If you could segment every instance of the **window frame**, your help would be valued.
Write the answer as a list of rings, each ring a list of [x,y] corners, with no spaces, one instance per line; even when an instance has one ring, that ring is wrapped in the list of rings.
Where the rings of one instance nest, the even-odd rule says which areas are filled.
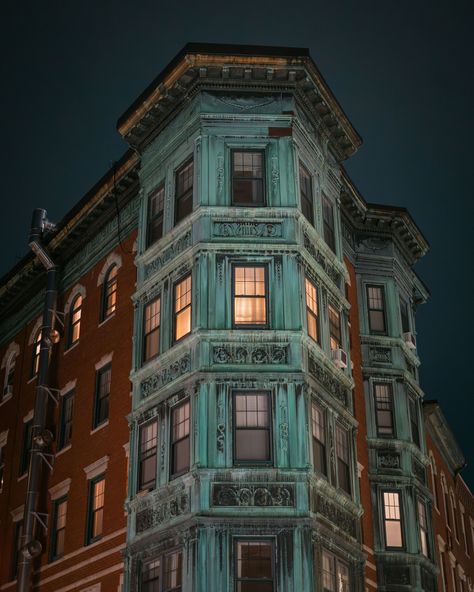
[[[176,226],[188,217],[193,211],[194,183],[194,155],[187,158],[175,169],[174,174],[174,217],[174,226]],[[178,180],[180,173],[186,169],[192,163],[192,182],[191,189],[189,189],[182,194],[178,196]],[[187,196],[191,198],[191,208],[190,212],[183,217],[178,219],[178,205],[182,199]],[[190,192],[190,196],[188,195]]]
[[[191,467],[191,418],[192,420],[191,411],[191,401],[189,397],[178,402],[177,404],[170,407],[169,428],[169,481],[173,480],[189,472]],[[174,440],[173,429],[174,423],[173,425],[174,414],[180,408],[186,405],[189,405],[188,428],[188,432],[184,437]],[[174,462],[174,451],[176,444],[184,441],[185,439],[189,439],[189,449],[188,466],[179,471],[175,471]]]
[[[138,434],[137,443],[138,447],[137,452],[137,476],[136,491],[139,492],[147,490],[151,491],[156,488],[158,472],[157,467],[159,436],[159,425],[158,418],[156,417],[143,422],[138,427]],[[146,449],[145,453],[142,452],[142,430],[154,423],[156,424],[156,441],[153,452],[149,453],[152,448]],[[153,482],[153,486],[141,482],[141,471],[143,462],[154,457],[155,459],[155,463],[154,467],[155,471]]]
[[[232,389],[231,395],[232,397],[232,458],[233,466],[237,467],[244,466],[273,466],[274,462],[273,439],[273,409],[272,392],[266,389],[258,390]],[[268,428],[266,429],[268,436],[269,459],[265,460],[258,460],[252,459],[246,460],[237,459],[236,454],[237,447],[236,440],[236,435],[237,429],[246,430],[259,429],[257,428],[237,428],[236,414],[237,410],[236,405],[236,397],[240,395],[265,395],[267,399]]]
[[[103,322],[114,315],[117,309],[118,278],[118,271],[119,267],[117,263],[113,263],[108,267],[104,277],[102,286],[100,322]],[[109,301],[113,295],[115,295],[115,299],[112,305],[109,307]],[[115,274],[111,279],[110,277],[111,273],[115,270]]]
[[[266,184],[266,152],[265,148],[237,148],[231,148],[230,168],[231,176],[230,182],[231,186],[231,206],[236,207],[251,207],[249,208],[263,207],[267,207]],[[253,204],[253,203],[240,204],[235,202],[234,197],[234,157],[236,153],[260,153],[262,156],[262,176],[261,180],[262,184],[262,202]],[[259,180],[259,177],[237,177],[237,179],[248,180]]]
[[[400,323],[401,331],[402,335],[408,332],[412,332],[411,321],[409,309],[409,304],[405,298],[400,295],[399,298]],[[404,326],[404,321],[406,321],[406,326]],[[405,315],[406,312],[406,317]]]
[[[106,477],[105,473],[103,473],[93,478],[89,479],[88,484],[87,520],[86,537],[85,546],[89,545],[103,538],[104,534],[105,496],[105,487]],[[94,509],[93,504],[95,489],[96,485],[102,481],[104,482],[103,501],[103,505],[98,508]],[[101,532],[97,535],[93,537],[94,516],[98,511],[102,511],[102,527]]]
[[[408,401],[408,410],[410,426],[410,434],[412,442],[419,448],[421,449],[421,433],[420,426],[418,405],[417,401],[414,397],[407,393]]]
[[[260,584],[271,584],[271,588],[272,592],[276,592],[276,581],[277,577],[276,568],[275,548],[276,546],[274,538],[264,537],[239,537],[234,538],[232,547],[234,556],[232,564],[234,579],[233,592],[237,592],[239,587],[239,583],[252,583],[258,586]],[[238,560],[238,548],[240,544],[244,544],[247,543],[261,543],[266,544],[270,547],[271,567],[271,579],[267,578],[245,578],[239,577]],[[254,585],[251,589],[255,589]]]
[[[110,413],[111,380],[112,378],[111,373],[112,365],[110,362],[96,370],[95,392],[94,401],[93,416],[92,429],[95,429],[104,424],[108,421]],[[110,372],[109,390],[107,394],[101,396],[100,386],[101,388],[101,376],[107,372]],[[105,418],[99,421],[99,416],[100,404],[103,399],[107,399],[107,413]]]
[[[314,400],[311,400],[311,437],[312,451],[313,459],[312,457],[313,470],[327,479],[329,478],[327,455],[328,450],[327,447],[327,426],[326,411],[319,403]],[[315,421],[314,422],[313,408],[319,411],[323,419],[323,424],[322,428],[324,435],[324,443],[315,435],[314,431]],[[323,450],[324,467],[324,471],[316,467],[314,450],[315,440]]]
[[[385,382],[377,381],[373,383],[373,390],[374,412],[376,431],[378,438],[396,438],[395,410],[394,405],[393,386],[391,382]],[[390,404],[390,409],[379,409],[377,401],[377,387],[381,386],[388,388],[388,392]],[[391,421],[391,429],[390,433],[383,433],[380,431],[381,425],[380,427],[378,412],[381,411],[387,411],[390,413]]]
[[[147,207],[147,225],[145,245],[146,249],[150,248],[154,244],[163,238],[164,232],[164,221],[165,199],[166,198],[165,191],[165,182],[163,181],[154,189],[148,194]],[[152,199],[157,198],[161,192],[163,192],[162,207],[153,217],[150,216]],[[156,238],[152,239],[153,230],[160,219],[161,219],[161,235]]]
[[[306,275],[304,276],[305,284],[305,298],[306,320],[306,328],[308,336],[316,343],[321,346],[320,314],[319,289],[315,282],[314,282]],[[316,304],[316,313],[312,310],[308,303],[308,283],[315,290],[316,298],[315,300]],[[310,316],[314,319],[316,326],[316,339],[310,334],[308,317]]]
[[[81,294],[76,294],[72,301],[68,311],[68,320],[67,343],[67,349],[71,348],[73,345],[77,344],[80,340],[80,335],[82,315],[83,297]],[[73,338],[75,329],[78,326],[78,334],[76,339]],[[74,316],[79,312],[79,316],[77,320],[74,320]],[[79,300],[80,304],[76,306]]]
[[[59,414],[59,429],[57,451],[59,451],[71,444],[72,436],[72,429],[74,408],[75,390],[71,388],[71,390],[64,394],[61,398],[60,410]],[[71,400],[71,409],[70,413],[71,417],[67,420],[65,415],[66,409],[67,411],[66,404]],[[66,442],[66,426],[70,423],[70,433]]]
[[[314,227],[315,225],[315,213],[314,202],[313,181],[313,177],[310,173],[308,169],[305,165],[300,158],[299,163],[299,178],[300,208],[301,212],[307,221]],[[309,188],[310,194],[308,197],[303,190],[302,176],[302,172],[306,175],[309,183]],[[309,208],[311,215],[311,219],[305,214],[305,210],[303,206],[303,202],[305,202]]]
[[[183,585],[183,573],[182,573],[184,564],[183,559],[183,551],[182,547],[179,547],[169,550],[154,557],[142,562],[140,568],[140,574],[139,579],[140,583],[139,588],[141,591],[146,590],[145,586],[146,582],[143,581],[145,567],[154,562],[159,561],[158,588],[159,588],[158,592],[181,592]],[[180,577],[181,581],[179,586],[168,588],[165,580],[166,576],[166,563],[168,559],[174,555],[177,555],[181,557],[181,572]],[[156,580],[148,580],[148,582],[156,583]],[[179,565],[179,558],[178,563]]]
[[[143,320],[142,343],[142,364],[147,363],[160,355],[161,351],[161,294],[158,295],[144,304],[143,311]],[[159,311],[157,315],[159,323],[148,332],[146,331],[147,317],[147,309],[158,302]],[[155,332],[158,332],[157,347],[157,352],[153,355],[147,357],[147,338]]]
[[[338,576],[340,573],[340,565],[344,566],[347,570],[348,580],[348,588],[347,592],[350,592],[351,588],[351,578],[352,574],[350,566],[347,562],[342,560],[335,554],[329,551],[323,547],[321,555],[321,588],[322,592],[338,592]],[[333,577],[333,590],[325,587],[324,576],[325,575],[324,568],[324,555],[328,558],[332,564],[333,570],[334,571],[330,572]]]
[[[233,329],[244,330],[248,329],[252,330],[259,329],[271,329],[270,314],[270,305],[268,273],[268,263],[263,263],[241,262],[236,261],[231,264],[231,321]],[[265,310],[266,322],[259,324],[237,324],[235,321],[235,299],[240,296],[246,296],[243,295],[236,296],[236,287],[235,289],[236,279],[235,270],[240,267],[243,268],[263,268],[264,272],[264,280],[265,296],[249,296],[252,298],[264,299],[265,305]]]
[[[188,336],[192,334],[193,326],[192,312],[193,310],[193,281],[192,272],[190,271],[183,276],[182,276],[177,280],[173,283],[173,289],[172,293],[173,297],[172,304],[172,315],[173,319],[172,336],[172,345],[178,343]],[[190,303],[185,306],[178,311],[176,311],[176,290],[177,286],[187,280],[189,277],[191,281],[190,299]],[[177,322],[178,314],[182,313],[186,308],[190,308],[190,330],[177,339],[176,336]]]
[[[420,553],[427,558],[431,556],[429,540],[430,540],[429,533],[428,518],[428,514],[426,504],[419,496],[416,500],[417,508],[417,517],[419,533],[419,537]],[[423,549],[424,544],[426,548],[426,554]]]
[[[33,431],[33,417],[31,419],[23,423],[22,446],[21,450],[19,475],[20,477],[27,474],[29,465],[30,455],[33,443],[32,439]]]
[[[387,312],[385,290],[385,284],[366,284],[366,296],[367,314],[369,334],[376,335],[386,336],[388,335]],[[382,308],[371,308],[370,302],[369,289],[371,288],[379,289],[381,293]],[[382,311],[382,314],[384,329],[380,331],[376,330],[372,328],[370,311],[375,311],[379,312]]]
[[[335,423],[335,448],[336,464],[337,484],[339,489],[352,499],[353,493],[352,472],[352,444],[350,434],[350,430],[338,422]],[[340,444],[338,438],[338,432],[343,433],[347,444],[347,463],[345,460],[340,454]],[[341,485],[341,479],[340,472],[341,474],[340,462],[344,465],[347,471],[348,490]]]
[[[52,510],[51,533],[49,553],[49,563],[57,560],[64,556],[64,547],[62,553],[58,554],[57,550],[58,532],[62,530],[66,531],[67,521],[67,511],[68,497],[69,496],[65,495],[57,499],[52,502]],[[59,507],[66,502],[65,523],[64,528],[58,529],[57,525],[59,514]]]
[[[341,311],[337,308],[329,301],[327,307],[328,312],[329,340],[330,350],[333,351],[340,349],[344,350],[342,324],[342,318]],[[332,330],[334,325],[331,321],[331,317],[330,310],[337,315],[338,322],[338,326],[339,338],[337,342],[338,347],[332,347],[332,340],[336,341],[335,337],[336,337]]]
[[[336,231],[335,212],[335,208],[333,203],[330,199],[325,193],[321,193],[322,224],[323,226],[323,237],[324,241],[334,254],[337,254],[337,238]],[[327,207],[325,206],[330,206],[331,214],[332,226],[328,224],[327,217],[326,218]],[[328,232],[330,233],[330,237],[328,236]]]
[[[382,489],[381,493],[382,516],[384,539],[384,546],[386,550],[397,550],[397,551],[405,549],[405,539],[403,515],[402,493],[400,490],[392,489]],[[386,517],[385,497],[384,493],[390,494],[394,494],[398,496],[398,503],[399,519],[396,520]],[[387,544],[387,534],[386,523],[388,522],[398,522],[400,526],[400,532],[401,546],[392,546]]]

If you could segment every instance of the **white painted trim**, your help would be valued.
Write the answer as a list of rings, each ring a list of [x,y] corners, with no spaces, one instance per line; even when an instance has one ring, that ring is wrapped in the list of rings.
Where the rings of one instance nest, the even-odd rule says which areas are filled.
[[[50,488],[49,489],[49,493],[52,501],[60,498],[64,496],[69,492],[72,479],[68,478]]]
[[[123,447],[126,458],[128,459],[130,455],[130,442],[128,442],[124,444]]]
[[[29,421],[33,419],[34,415],[34,411],[32,408],[23,418],[23,423],[27,423]]]
[[[34,324],[29,336],[28,341],[28,345],[33,345],[34,340],[38,332],[42,327],[42,316],[40,316],[36,321]]]
[[[24,505],[21,505],[10,512],[12,519],[13,522],[17,522],[23,519],[24,515]]]
[[[374,555],[374,553],[373,549],[369,547],[364,544],[362,546],[364,550],[366,550],[369,554]]]
[[[122,264],[122,259],[119,254],[114,252],[109,255],[106,260],[98,276],[97,287],[99,287],[103,284],[105,276],[110,267],[114,264],[117,266],[117,272],[121,268]]]
[[[71,590],[77,590],[78,586],[83,586],[93,582],[93,581],[122,569],[123,569],[124,565],[122,560],[120,563],[96,573],[93,574],[59,589],[55,589],[55,592],[68,592]],[[47,583],[65,575],[79,568],[83,568],[102,558],[105,554],[99,554],[101,555],[94,556],[90,559],[76,565],[69,569],[44,579],[34,586],[36,587],[43,586]],[[120,552],[126,545],[121,545],[120,547],[112,549],[105,553],[109,556],[113,552]]]
[[[86,288],[81,284],[76,284],[72,289],[66,302],[64,306],[64,315],[69,314],[72,303],[76,297],[80,295],[84,301],[86,297]]]
[[[65,384],[65,386],[60,390],[59,394],[61,397],[68,393],[76,388],[77,380],[78,379],[74,379]]]
[[[72,448],[72,444],[70,442],[69,444],[60,450],[61,451],[56,452],[55,457],[56,458],[60,457],[62,454],[66,452]]]
[[[7,443],[8,435],[9,430],[7,429],[0,433],[0,448],[4,447]]]
[[[109,353],[104,355],[95,365],[95,368],[97,372],[99,370],[103,367],[112,362],[113,353],[113,351]]]
[[[3,369],[7,367],[7,363],[9,365],[11,357],[14,355],[14,356],[18,356],[20,351],[20,346],[15,342],[11,342],[8,347],[3,356],[0,368]]]
[[[100,424],[95,428],[90,431],[90,435],[92,435],[109,425],[109,419],[106,420]]]
[[[103,473],[107,470],[108,462],[110,457],[107,455],[92,463],[83,469],[86,475],[87,480],[90,480]]]
[[[98,327],[100,327],[104,325],[106,323],[111,319],[115,317],[115,311],[109,315],[103,320],[98,324]]]
[[[101,584],[100,582],[86,588],[84,588],[79,592],[100,592],[101,590]]]
[[[378,587],[377,583],[372,580],[368,578],[365,578],[365,582],[374,588],[377,589]]]

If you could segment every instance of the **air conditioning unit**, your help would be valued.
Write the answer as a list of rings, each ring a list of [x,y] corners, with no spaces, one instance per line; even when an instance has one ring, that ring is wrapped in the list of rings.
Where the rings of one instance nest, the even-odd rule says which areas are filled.
[[[405,332],[407,333],[403,333],[403,338],[406,345],[411,349],[416,349],[416,341],[414,335],[410,332]]]
[[[332,350],[332,359],[337,367],[340,368],[347,368],[347,355],[345,351],[341,349],[334,349],[336,350]]]
[[[13,394],[13,386],[11,385],[5,385],[3,391],[3,396],[5,397]]]

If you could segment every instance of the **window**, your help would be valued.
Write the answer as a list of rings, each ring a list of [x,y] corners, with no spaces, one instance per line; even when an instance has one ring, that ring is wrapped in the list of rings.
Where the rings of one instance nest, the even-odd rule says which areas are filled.
[[[33,421],[32,419],[24,423],[23,434],[22,450],[20,460],[20,476],[24,475],[28,471],[30,453],[32,445],[32,435]]]
[[[420,433],[418,415],[417,409],[417,405],[415,401],[412,397],[409,397],[409,414],[410,420],[412,441],[419,447],[420,445]]]
[[[104,278],[102,300],[101,321],[103,321],[109,317],[115,312],[117,303],[117,272],[118,270],[117,265],[113,264],[108,270]]]
[[[67,507],[67,497],[61,498],[53,502],[52,527],[51,537],[50,558],[51,561],[63,557],[64,551],[66,523]]]
[[[235,549],[236,564],[235,569],[236,576],[235,583],[235,592],[273,592],[274,588],[273,583],[273,546],[271,541],[250,540],[252,541],[237,541]]]
[[[401,298],[400,299],[400,311],[401,319],[402,333],[405,333],[410,332],[409,311],[407,302]]]
[[[107,365],[97,371],[96,376],[96,384],[95,403],[93,428],[95,428],[106,421],[109,415],[109,404],[111,384],[111,366]]]
[[[459,536],[457,523],[456,514],[456,505],[453,492],[451,490],[450,495],[450,502],[452,517],[452,522],[454,529],[454,533],[455,537],[459,542]]]
[[[165,190],[164,184],[149,194],[148,201],[148,221],[146,245],[149,247],[160,239],[163,235],[164,202]]]
[[[182,552],[178,550],[147,562],[143,564],[141,574],[141,581],[140,592],[180,592],[182,588]]]
[[[60,450],[71,443],[72,433],[72,428],[74,400],[74,391],[71,391],[62,397],[60,412],[59,439],[58,437],[58,450]]]
[[[267,314],[267,300],[266,269],[264,265],[256,266],[245,266],[235,265],[233,268],[233,287],[234,291],[233,306],[233,322],[234,326],[243,327],[265,327],[268,325]]]
[[[300,185],[301,205],[302,213],[311,224],[314,225],[313,196],[312,193],[312,180],[310,175],[306,168],[300,163],[299,170]]]
[[[307,327],[308,335],[315,341],[319,343],[319,322],[318,303],[317,288],[309,279],[305,278],[306,305]]]
[[[187,472],[190,466],[190,403],[187,401],[172,409],[171,418],[171,478],[175,477]]]
[[[329,304],[328,307],[329,324],[330,336],[330,346],[331,350],[342,349],[341,327],[340,314],[333,306]]]
[[[331,553],[330,553],[323,549],[322,556],[322,580],[324,592],[349,592],[350,588],[349,583],[349,569],[347,565]]]
[[[470,553],[468,541],[466,522],[466,518],[464,509],[462,509],[461,512],[461,526],[463,538],[463,542],[465,550],[466,555],[469,555]],[[1,457],[0,459],[0,472],[1,470]],[[1,489],[1,480],[0,482],[0,491]],[[1,455],[1,448],[0,450],[0,457]]]
[[[323,224],[323,234],[325,242],[330,247],[333,252],[335,252],[335,236],[334,213],[334,209],[332,204],[330,200],[322,193],[322,202]]]
[[[439,510],[438,492],[436,476],[436,471],[435,462],[433,457],[430,457],[429,469],[431,478],[431,483],[433,496],[434,506]]]
[[[103,475],[90,480],[89,485],[88,516],[88,526],[87,531],[86,544],[89,544],[97,540],[102,536],[103,530],[104,505],[105,491],[105,476]]]
[[[443,473],[441,477],[442,481],[442,487],[444,504],[446,521],[448,528],[450,529],[452,528],[452,524],[451,515],[449,507],[449,496],[446,483],[444,477]]]
[[[233,393],[233,414],[234,436],[234,463],[271,463],[271,413],[270,394],[265,392],[239,391]]]
[[[40,355],[42,334],[41,329],[37,333],[33,342],[32,363],[31,377],[37,376],[39,369]]]
[[[70,347],[79,341],[80,333],[81,314],[82,306],[82,295],[77,295],[74,299],[69,310],[69,317],[68,340],[68,347]]]
[[[402,548],[403,546],[402,528],[400,506],[400,494],[397,492],[384,491],[383,494],[384,522],[385,540],[386,547],[391,548]]]
[[[351,493],[350,464],[350,460],[349,439],[347,430],[338,425],[336,428],[336,448],[337,464],[338,484],[340,488],[350,495]]]
[[[386,335],[385,307],[384,288],[381,286],[367,286],[367,301],[368,307],[369,329],[370,333]]]
[[[155,488],[156,476],[157,448],[157,443],[158,423],[156,419],[140,426],[139,431],[139,447],[138,470],[138,491],[149,489]]]
[[[393,399],[392,385],[388,383],[376,383],[374,386],[375,414],[376,418],[377,436],[381,437],[394,437]]]
[[[178,341],[191,332],[192,312],[192,282],[191,275],[189,275],[174,285],[174,342]]]
[[[175,182],[175,224],[177,224],[192,212],[193,202],[193,160],[191,159],[179,168],[176,173]]]
[[[14,353],[10,355],[8,362],[6,366],[5,373],[4,385],[2,398],[6,398],[7,396],[12,394],[13,390],[14,376],[15,372],[16,358],[16,354]]]
[[[23,530],[23,520],[18,521],[14,522],[14,539],[13,543],[11,575],[11,580],[16,580],[18,573],[18,563],[19,557],[21,550],[21,542]]]
[[[427,557],[429,556],[428,545],[428,531],[426,509],[425,504],[421,500],[417,500],[418,514],[419,529],[420,541],[420,549],[422,554]]]
[[[159,297],[146,304],[144,311],[144,332],[143,355],[143,361],[146,362],[159,354],[160,348],[160,330],[161,308],[161,298]]]
[[[234,150],[232,153],[232,204],[239,206],[263,206],[265,201],[264,196],[264,151],[240,151]]]
[[[325,417],[323,410],[313,401],[311,408],[312,432],[313,464],[315,469],[327,476],[326,453]]]

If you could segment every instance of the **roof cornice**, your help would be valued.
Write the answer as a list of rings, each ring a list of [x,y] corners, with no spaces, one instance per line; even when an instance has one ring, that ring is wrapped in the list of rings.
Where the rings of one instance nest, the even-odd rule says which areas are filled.
[[[423,412],[425,420],[425,424],[429,433],[448,466],[454,477],[465,465],[465,457],[454,436],[451,430],[438,402],[433,400],[423,401]]]

